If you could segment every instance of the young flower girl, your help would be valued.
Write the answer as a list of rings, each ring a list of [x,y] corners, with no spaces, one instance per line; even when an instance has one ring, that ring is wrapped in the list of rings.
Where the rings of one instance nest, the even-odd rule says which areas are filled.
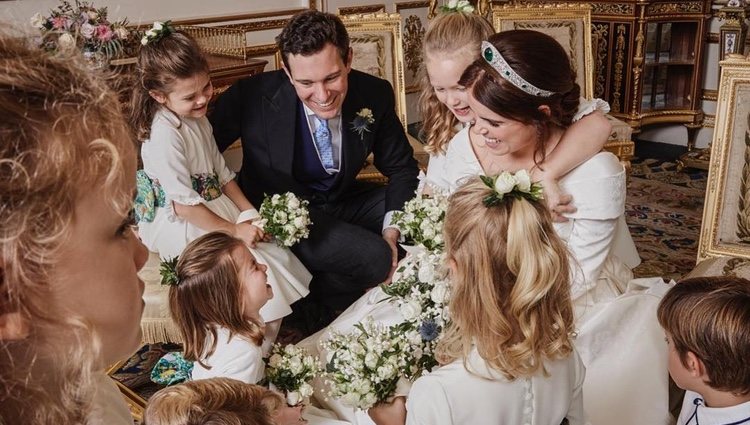
[[[206,59],[196,42],[187,35],[174,29],[167,23],[156,23],[146,36],[138,57],[139,86],[134,90],[131,118],[141,143],[143,170],[138,173],[138,195],[135,203],[139,235],[146,246],[165,260],[179,255],[190,241],[210,231],[224,231],[240,239],[248,246],[258,262],[268,266],[269,283],[274,287],[276,296],[262,311],[263,320],[269,324],[268,334],[273,338],[280,324],[280,319],[291,313],[290,304],[307,294],[311,275],[297,258],[287,249],[268,243],[263,231],[257,226],[258,212],[243,194],[215,144],[211,126],[206,116],[208,105],[213,93]]]
[[[497,178],[483,180],[475,176],[451,196],[446,216],[444,231],[452,294],[449,306],[451,321],[438,343],[436,356],[443,365],[416,380],[404,405],[403,400],[370,408],[369,413],[378,425],[406,423],[440,425],[476,424],[522,424],[559,425],[565,419],[572,425],[584,425],[582,390],[585,369],[573,346],[572,335],[574,327],[573,310],[570,298],[570,274],[567,250],[553,229],[551,217],[539,195],[541,189],[515,181],[502,190]]]

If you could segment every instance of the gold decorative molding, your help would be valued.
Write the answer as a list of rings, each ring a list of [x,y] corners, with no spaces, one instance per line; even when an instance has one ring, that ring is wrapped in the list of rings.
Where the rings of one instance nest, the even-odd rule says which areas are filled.
[[[622,112],[621,101],[621,93],[620,88],[622,84],[624,66],[623,62],[625,58],[624,52],[625,46],[625,24],[619,24],[616,29],[617,36],[616,40],[615,51],[614,78],[613,86],[614,90],[612,96],[612,102],[611,107],[613,112]]]
[[[395,3],[396,12],[400,12],[401,10],[406,9],[424,8],[429,7],[431,2],[427,0],[423,1],[413,1],[401,2]]]
[[[718,43],[719,41],[720,36],[719,33],[711,32],[707,34],[706,41],[708,43]]]
[[[698,250],[698,261],[713,257],[728,256],[750,258],[750,246],[748,236],[750,225],[750,212],[748,208],[750,180],[750,115],[747,111],[747,94],[750,87],[750,60],[741,55],[729,54],[725,60],[720,63],[721,71],[716,112],[716,120],[710,156],[710,165],[706,190],[706,196]]]
[[[676,1],[671,3],[660,3],[652,4],[647,6],[647,14],[652,15],[674,13],[701,13],[703,9],[702,1]]]
[[[627,3],[591,3],[592,9],[592,14],[597,15],[634,15],[634,5]]]
[[[715,126],[715,115],[709,114],[704,114],[702,125],[703,128],[714,128]]]
[[[396,100],[396,112],[405,129],[407,124],[405,89],[402,36],[401,27],[401,18],[400,14],[380,13],[374,14],[365,14],[345,15],[340,17],[351,37],[359,37],[364,35],[379,34],[390,39],[389,48],[384,53],[391,57],[391,73],[392,77],[389,81],[393,87]]]
[[[283,18],[281,19],[276,19],[257,21],[253,22],[225,25],[228,27],[239,29],[247,32],[260,31],[274,29],[278,29],[282,28],[286,25],[290,18]]]
[[[744,139],[745,143],[744,162],[739,193],[739,204],[737,214],[737,229],[736,234],[742,243],[750,243],[750,127],[745,131]],[[746,123],[750,126],[750,113],[746,118]]]
[[[308,9],[308,8],[301,7],[274,11],[253,13],[248,13],[240,14],[193,18],[177,20],[172,21],[173,25],[202,25],[207,24],[249,20],[266,18],[270,17],[289,16]],[[310,8],[314,8],[314,0],[309,3],[311,4]],[[140,24],[143,25],[150,25],[153,23],[151,22]]]
[[[412,78],[416,77],[422,64],[422,44],[425,32],[425,28],[423,26],[420,18],[416,15],[409,15],[404,22],[403,39],[403,44],[405,67],[411,74]]]
[[[606,79],[606,61],[608,50],[609,24],[604,23],[602,24],[592,24],[592,46],[595,57],[595,64],[594,68],[595,72],[594,81],[594,98],[601,98],[605,95]]]
[[[495,4],[492,8],[492,20],[493,28],[497,31],[516,28],[523,28],[538,29],[570,26],[572,44],[576,34],[576,25],[582,25],[583,47],[583,52],[592,52],[591,19],[591,5],[583,3],[543,3],[527,1],[521,1],[510,4]],[[594,90],[593,78],[594,74],[592,58],[585,54],[581,53],[583,70],[577,69],[578,75],[582,75],[580,83],[582,96],[588,98],[592,97]],[[581,57],[573,54],[576,50],[575,46],[571,44],[571,63],[575,63]]]
[[[370,13],[381,13],[385,12],[385,4],[375,4],[371,5],[351,6],[339,7],[337,13],[340,15],[365,14]]]
[[[707,89],[703,89],[702,92],[701,100],[712,101],[717,101],[718,97],[718,90]]]
[[[633,63],[632,73],[633,73],[632,87],[631,91],[632,95],[631,118],[636,118],[641,101],[642,91],[640,79],[642,70],[642,66],[644,58],[645,27],[645,14],[646,8],[641,6],[639,16],[637,34],[635,38],[635,50],[632,63]]]

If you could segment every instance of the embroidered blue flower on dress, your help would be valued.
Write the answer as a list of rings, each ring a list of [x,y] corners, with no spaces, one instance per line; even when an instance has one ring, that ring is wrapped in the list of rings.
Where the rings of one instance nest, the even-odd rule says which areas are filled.
[[[375,122],[372,112],[369,108],[362,108],[357,113],[354,119],[351,124],[351,129],[357,133],[363,139],[363,134],[370,131],[369,126]]]

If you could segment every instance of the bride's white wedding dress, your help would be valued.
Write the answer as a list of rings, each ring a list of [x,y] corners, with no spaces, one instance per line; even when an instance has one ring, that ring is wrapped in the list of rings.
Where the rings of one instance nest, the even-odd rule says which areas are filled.
[[[575,274],[572,289],[578,335],[574,343],[587,369],[583,389],[584,408],[592,425],[668,424],[672,422],[668,409],[667,348],[655,314],[656,308],[664,292],[670,287],[659,278],[632,280],[632,270],[640,261],[624,220],[625,170],[612,153],[599,153],[560,179],[561,190],[573,196],[577,212],[567,216],[568,222],[555,224],[555,229],[568,246]],[[444,156],[432,156],[424,183],[451,194],[466,177],[484,173],[469,143],[467,127],[453,137]],[[379,287],[367,293],[340,315],[329,327],[309,337],[300,343],[313,353],[321,353],[318,342],[327,337],[330,328],[345,333],[365,317],[387,325],[400,323],[403,319],[395,305],[385,301],[387,297]],[[335,400],[320,401],[343,419],[359,424],[372,423],[365,412],[357,412]],[[483,406],[466,406],[480,411]]]

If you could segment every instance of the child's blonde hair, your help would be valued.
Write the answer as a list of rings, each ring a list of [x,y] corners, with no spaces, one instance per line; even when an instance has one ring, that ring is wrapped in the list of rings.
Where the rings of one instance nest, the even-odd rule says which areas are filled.
[[[144,425],[200,425],[204,424],[219,425],[274,425],[273,413],[285,404],[281,395],[263,387],[228,378],[212,378],[202,380],[192,381],[159,390],[150,398],[144,414]]]
[[[95,191],[103,193],[116,210],[124,215],[132,205],[132,193],[126,190],[133,177],[126,172],[129,166],[135,169],[135,148],[117,96],[110,90],[102,76],[94,72],[80,59],[69,57],[56,57],[26,44],[26,38],[0,33],[0,195],[0,319],[15,317],[28,326],[28,335],[0,337],[0,423],[16,423],[19,419],[32,424],[84,423],[92,393],[91,371],[100,366],[98,343],[81,318],[65,316],[54,307],[53,288],[59,278],[52,272],[69,236],[77,205],[85,194]]]
[[[243,285],[239,278],[239,268],[232,254],[235,249],[247,249],[241,240],[222,232],[211,232],[191,241],[179,257],[176,268],[178,283],[170,288],[169,299],[171,313],[180,330],[184,343],[184,355],[186,359],[201,362],[201,358],[211,355],[215,351],[217,340],[217,326],[228,329],[231,335],[239,335],[249,339],[258,345],[262,343],[263,337],[262,324],[244,317],[242,301]],[[207,338],[209,334],[213,337],[209,347]]]
[[[573,331],[573,314],[570,292],[569,254],[554,230],[549,212],[542,202],[507,196],[498,206],[484,207],[483,200],[494,192],[477,177],[473,177],[450,197],[444,228],[446,251],[453,264],[451,278],[453,286],[449,309],[452,322],[438,348],[438,357],[443,363],[459,358],[466,359],[475,344],[479,354],[492,367],[509,379],[531,375],[544,368],[543,361],[565,358],[573,350],[569,334]]]
[[[717,390],[743,395],[750,394],[750,365],[747,361],[750,357],[750,281],[741,278],[725,276],[695,278],[682,280],[665,295],[658,308],[657,315],[660,324],[671,337],[675,349],[686,367],[687,353],[692,352],[704,363],[708,379],[707,385]]]
[[[178,80],[192,77],[200,73],[206,73],[210,70],[207,61],[200,48],[194,39],[183,32],[175,31],[149,42],[141,48],[138,55],[137,70],[137,81],[133,89],[130,111],[130,120],[132,124],[137,138],[142,141],[149,138],[153,118],[160,105],[148,92],[153,91],[166,95],[172,90],[173,84]],[[169,31],[168,28],[161,31]]]
[[[425,137],[427,151],[431,153],[444,153],[446,145],[456,133],[456,126],[459,122],[447,106],[438,100],[426,71],[426,64],[431,56],[442,55],[449,58],[459,57],[468,59],[467,64],[479,57],[481,42],[494,33],[492,26],[485,18],[473,13],[455,12],[441,13],[431,22],[425,34],[423,45],[423,62],[420,72],[420,82],[421,90],[419,98],[419,106],[422,119],[422,131]]]

